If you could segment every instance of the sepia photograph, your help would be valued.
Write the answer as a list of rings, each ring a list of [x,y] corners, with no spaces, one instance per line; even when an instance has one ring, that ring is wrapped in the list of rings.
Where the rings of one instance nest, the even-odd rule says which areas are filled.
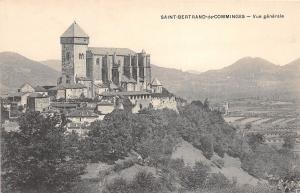
[[[0,87],[1,193],[300,193],[300,0],[163,0],[159,1],[149,0],[0,0]]]

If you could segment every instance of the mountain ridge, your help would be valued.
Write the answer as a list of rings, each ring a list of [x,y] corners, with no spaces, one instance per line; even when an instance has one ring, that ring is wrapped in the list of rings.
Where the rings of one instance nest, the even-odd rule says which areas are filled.
[[[244,57],[233,63],[233,64],[217,70],[210,70],[199,74],[195,74],[172,68],[161,67],[152,63],[152,78],[158,78],[167,89],[177,95],[190,100],[208,98],[214,100],[216,99],[223,100],[234,98],[262,96],[268,97],[275,96],[281,96],[288,97],[289,94],[293,98],[299,98],[299,91],[297,86],[300,81],[300,57],[285,65],[276,65],[262,58],[256,57]],[[28,82],[34,85],[41,84],[50,84],[55,85],[57,78],[60,74],[61,64],[60,60],[47,60],[38,62],[25,57],[17,53],[9,52],[0,52],[0,69],[3,76],[1,76],[1,91],[15,89],[24,82]],[[16,78],[15,82],[12,77]]]
[[[29,83],[34,86],[39,85],[56,85],[57,79],[60,73],[45,65],[14,52],[0,52],[0,74],[1,72],[0,92],[2,94],[16,92],[16,89],[20,87],[23,83]]]

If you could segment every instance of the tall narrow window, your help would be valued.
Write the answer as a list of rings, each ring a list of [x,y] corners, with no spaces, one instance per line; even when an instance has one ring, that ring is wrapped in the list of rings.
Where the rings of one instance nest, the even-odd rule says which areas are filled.
[[[66,60],[69,61],[70,59],[70,53],[68,51],[66,54]]]
[[[98,57],[96,60],[96,64],[99,65],[100,63],[100,59]]]
[[[83,53],[79,53],[79,59],[84,59],[84,54]]]

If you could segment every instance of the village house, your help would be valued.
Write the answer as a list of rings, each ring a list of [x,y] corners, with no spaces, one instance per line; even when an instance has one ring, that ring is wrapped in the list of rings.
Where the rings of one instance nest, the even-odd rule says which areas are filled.
[[[34,88],[29,84],[28,83],[24,83],[23,86],[22,84],[18,90],[18,92],[23,93],[30,93],[34,92]]]
[[[42,112],[48,110],[50,105],[50,98],[39,93],[33,93],[29,95],[27,100],[28,100],[27,104],[28,108],[28,110],[33,111],[37,111]]]
[[[162,93],[163,86],[160,81],[156,78],[152,81],[151,87],[152,89],[153,94],[154,93]]]
[[[58,111],[63,113],[64,112],[70,112],[70,111],[78,109],[80,106],[80,104],[78,103],[71,103],[67,102],[69,103],[63,102],[51,102],[50,107],[51,111],[52,110]]]
[[[102,101],[97,104],[97,108],[96,109],[99,115],[101,120],[103,120],[104,116],[112,112],[115,108],[115,104],[113,102],[109,101]]]
[[[67,123],[67,131],[70,132],[74,131],[80,135],[85,135],[88,131],[87,127],[93,122],[97,120],[100,120],[100,116],[92,111],[85,109],[76,109],[66,114],[66,118],[71,122]]]
[[[52,90],[56,90],[56,99],[61,99],[68,100],[75,99],[79,99],[82,97],[88,96],[87,95],[87,91],[85,86],[79,83],[75,84],[64,84],[58,85],[58,86],[51,89]]]
[[[37,93],[38,93],[44,96],[48,95],[48,90],[41,86],[37,86],[35,87],[34,88],[34,92]]]

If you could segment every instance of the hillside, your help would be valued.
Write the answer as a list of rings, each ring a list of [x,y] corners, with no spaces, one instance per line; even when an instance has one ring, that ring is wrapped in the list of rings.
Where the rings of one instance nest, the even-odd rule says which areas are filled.
[[[41,84],[46,85],[55,85],[58,77],[60,73],[57,71],[36,61],[34,61],[16,53],[10,52],[0,52],[0,68],[1,86],[0,90],[1,94],[3,94],[11,92],[15,92],[17,88],[26,82],[35,85]]]
[[[300,60],[298,59],[286,65],[282,66],[276,65],[261,58],[257,58],[245,57],[228,66],[218,70],[211,70],[198,75],[186,73],[177,70],[176,73],[169,72],[167,69],[159,68],[159,73],[156,72],[154,67],[153,72],[170,91],[176,94],[191,100],[199,98],[202,99],[208,98],[211,100],[227,100],[236,98],[253,97],[275,97],[292,99],[299,98],[299,87],[298,85],[300,81]],[[185,77],[180,79],[180,84],[172,79],[173,75],[175,77]],[[168,76],[160,76],[163,74],[168,74]]]
[[[241,185],[247,184],[251,185],[255,185],[258,183],[264,183],[264,181],[263,180],[259,180],[256,178],[250,175],[245,171],[241,168],[241,162],[238,158],[234,158],[226,154],[225,154],[224,158],[222,158],[215,154],[213,158],[214,158],[214,160],[220,159],[224,161],[224,166],[221,168],[217,167],[214,161],[208,159],[204,156],[202,151],[196,148],[191,144],[185,141],[182,141],[178,146],[174,152],[172,154],[172,159],[183,159],[186,165],[193,165],[198,161],[203,162],[211,167],[212,173],[221,173],[229,180],[236,179],[238,184]]]
[[[60,60],[56,60],[52,59],[54,60],[48,60],[40,61],[40,63],[41,63],[49,67],[50,67],[59,72],[61,71],[61,62]]]

